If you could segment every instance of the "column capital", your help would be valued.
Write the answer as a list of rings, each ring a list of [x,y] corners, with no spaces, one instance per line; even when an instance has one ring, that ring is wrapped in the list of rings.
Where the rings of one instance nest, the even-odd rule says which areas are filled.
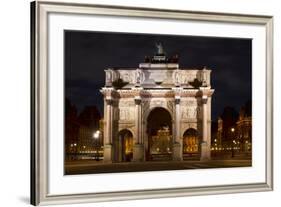
[[[175,103],[176,105],[180,104],[181,99],[176,97],[175,99]]]
[[[112,99],[110,98],[115,97],[116,93],[116,90],[112,87],[103,87],[100,91],[103,95],[105,99]]]
[[[202,96],[202,104],[207,104],[208,100],[208,97],[206,96]]]
[[[113,99],[105,99],[106,104],[108,105],[112,105],[113,103]]]
[[[208,97],[212,96],[213,92],[214,94],[214,89],[211,89],[211,87],[199,87],[200,92],[202,95],[203,96],[208,96]]]
[[[214,91],[214,90],[209,87],[201,87],[199,88],[202,95],[202,104],[206,104],[208,102],[208,98],[211,97]]]
[[[134,100],[136,105],[140,105],[142,101],[140,98],[135,98]]]

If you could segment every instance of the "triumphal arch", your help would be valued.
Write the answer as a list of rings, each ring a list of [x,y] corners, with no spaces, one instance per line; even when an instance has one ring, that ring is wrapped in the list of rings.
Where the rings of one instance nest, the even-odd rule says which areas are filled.
[[[106,79],[105,85],[101,90],[104,97],[104,162],[163,160],[181,160],[198,159],[205,160],[210,159],[211,137],[211,99],[214,91],[211,87],[210,79],[211,71],[205,67],[201,69],[194,69],[180,68],[178,62],[178,56],[175,55],[169,58],[165,56],[162,46],[158,43],[157,48],[157,53],[151,57],[145,57],[144,63],[140,63],[138,68],[109,68],[105,70]]]

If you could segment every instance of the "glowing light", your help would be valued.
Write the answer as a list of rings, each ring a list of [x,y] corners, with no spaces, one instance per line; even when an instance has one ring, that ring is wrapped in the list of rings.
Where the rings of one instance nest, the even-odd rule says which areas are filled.
[[[95,133],[94,131],[93,137],[94,139],[98,139],[100,135],[100,131],[98,129]]]

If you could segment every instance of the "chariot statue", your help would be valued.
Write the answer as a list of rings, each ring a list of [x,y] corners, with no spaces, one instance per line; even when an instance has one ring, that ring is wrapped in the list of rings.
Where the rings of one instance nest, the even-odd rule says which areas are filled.
[[[157,54],[164,54],[164,50],[161,42],[157,43],[156,42]]]

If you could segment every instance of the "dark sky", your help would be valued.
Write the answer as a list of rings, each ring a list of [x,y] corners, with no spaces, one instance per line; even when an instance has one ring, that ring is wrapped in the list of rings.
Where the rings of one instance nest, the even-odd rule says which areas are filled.
[[[224,106],[233,106],[238,111],[246,101],[251,99],[251,90],[252,81],[251,77],[252,69],[252,44],[250,39],[224,38],[186,36],[166,35],[138,34],[97,32],[65,31],[65,91],[66,97],[81,111],[85,105],[96,105],[102,114],[103,110],[103,97],[98,90],[105,85],[105,76],[104,69],[111,67],[138,67],[138,64],[144,61],[144,56],[152,56],[156,53],[155,42],[161,42],[168,57],[175,54],[179,54],[179,60],[180,68],[194,68],[201,69],[205,66],[212,69],[211,78],[212,86],[215,90],[212,101],[212,119],[215,120],[222,113]]]

